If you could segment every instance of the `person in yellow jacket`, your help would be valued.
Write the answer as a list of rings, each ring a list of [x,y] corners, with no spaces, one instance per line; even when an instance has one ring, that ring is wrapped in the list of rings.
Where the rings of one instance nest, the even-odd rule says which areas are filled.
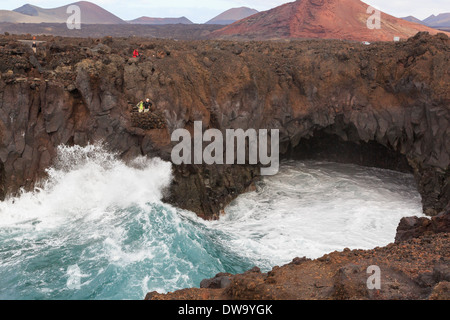
[[[138,112],[140,113],[144,112],[144,105],[143,101],[140,101],[137,105]]]

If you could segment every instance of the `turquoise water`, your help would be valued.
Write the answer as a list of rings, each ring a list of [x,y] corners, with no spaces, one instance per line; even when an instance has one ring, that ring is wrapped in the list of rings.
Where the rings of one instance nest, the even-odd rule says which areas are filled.
[[[177,209],[161,202],[162,194],[171,181],[171,165],[158,159],[140,158],[125,164],[100,146],[61,148],[56,166],[48,171],[49,178],[33,192],[25,192],[20,196],[0,203],[0,299],[141,299],[150,291],[167,292],[189,287],[198,287],[201,280],[221,272],[240,273],[256,265],[266,271],[276,265],[287,263],[297,256],[317,257],[334,250],[341,250],[346,247],[367,249],[393,242],[398,221],[404,216],[421,215],[420,197],[415,188],[412,176],[390,171],[326,163],[284,163],[279,175],[268,178],[258,185],[258,190],[240,197],[226,209],[226,214],[219,221],[207,222],[196,217],[193,213]]]
[[[240,257],[222,246],[216,239],[222,236],[217,232],[207,229],[193,217],[180,215],[175,209],[159,204],[149,204],[141,208],[136,207],[122,208],[111,208],[111,213],[88,221],[84,219],[70,220],[53,230],[36,230],[30,227],[25,234],[23,229],[11,227],[0,229],[0,241],[1,245],[0,258],[2,262],[0,266],[0,299],[142,299],[148,291],[171,291],[181,288],[197,286],[202,279],[210,277],[221,271],[242,272],[251,267],[251,261]]]

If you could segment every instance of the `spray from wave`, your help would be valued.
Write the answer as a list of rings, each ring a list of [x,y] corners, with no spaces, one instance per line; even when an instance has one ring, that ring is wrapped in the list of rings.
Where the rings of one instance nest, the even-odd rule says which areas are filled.
[[[10,198],[0,206],[1,213],[0,226],[31,220],[39,220],[32,228],[40,228],[80,218],[93,217],[97,214],[101,215],[112,210],[116,207],[124,207],[130,204],[142,205],[148,202],[154,202],[160,200],[162,190],[171,182],[171,165],[158,159],[137,158],[128,165],[117,159],[116,155],[108,152],[100,145],[90,145],[84,148],[78,146],[70,147],[63,146],[59,148],[55,165],[47,171],[49,177],[33,192],[23,192],[19,198]],[[23,227],[30,227],[30,224],[24,224]]]
[[[55,166],[48,171],[48,179],[34,192],[25,192],[19,197],[0,203],[0,299],[142,299],[148,290],[165,291],[194,286],[202,279],[223,269],[222,261],[227,261],[226,250],[219,250],[209,233],[202,231],[204,227],[192,213],[180,211],[161,202],[163,189],[171,182],[171,164],[157,159],[138,158],[127,165],[98,144],[85,147],[60,147]],[[239,268],[229,270],[240,272]]]
[[[161,202],[162,194],[171,181],[171,164],[158,159],[139,158],[127,164],[98,144],[85,147],[60,147],[55,166],[48,171],[48,179],[33,192],[25,192],[0,204],[0,299],[142,299],[148,291],[166,292],[188,287],[197,287],[202,279],[211,277],[220,272],[240,273],[256,265],[265,270],[288,262],[296,256],[316,257],[331,251],[346,248],[367,248],[383,245],[393,240],[396,225],[403,215],[421,215],[420,201],[411,176],[388,171],[325,163],[286,163],[278,176],[267,178],[259,185],[257,192],[243,195],[227,208],[227,214],[218,221],[208,222],[199,219],[193,213],[177,209]]]

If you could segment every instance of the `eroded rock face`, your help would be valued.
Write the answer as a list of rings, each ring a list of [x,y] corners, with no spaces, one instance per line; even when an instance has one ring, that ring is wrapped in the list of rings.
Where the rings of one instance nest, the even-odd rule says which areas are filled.
[[[450,41],[446,35],[420,34],[404,43],[381,43],[369,46],[338,41],[264,42],[241,43],[214,41],[187,42],[140,39],[76,39],[44,37],[45,42],[34,60],[31,49],[15,41],[17,37],[0,37],[0,57],[5,63],[0,66],[0,161],[4,171],[1,189],[11,195],[22,187],[29,189],[42,177],[54,158],[57,146],[64,144],[84,145],[101,140],[127,160],[139,155],[157,156],[169,161],[172,146],[170,135],[177,128],[192,130],[194,121],[203,121],[204,128],[231,129],[280,129],[282,156],[287,157],[308,138],[324,131],[339,138],[342,142],[379,145],[402,157],[416,176],[426,212],[431,216],[441,212],[450,200],[448,165],[449,161],[450,82],[448,70]],[[165,199],[180,207],[191,210],[206,218],[215,218],[227,204],[239,194],[251,189],[253,182],[258,179],[259,169],[253,166],[174,166],[174,182]],[[165,128],[150,130],[134,126],[129,107],[148,96],[165,119]],[[387,167],[395,169],[399,166],[398,159],[384,161]],[[139,48],[141,59],[130,58],[134,48]]]
[[[4,190],[5,184],[5,174],[4,167],[3,163],[0,163],[0,200],[3,201],[6,195],[5,188]]]

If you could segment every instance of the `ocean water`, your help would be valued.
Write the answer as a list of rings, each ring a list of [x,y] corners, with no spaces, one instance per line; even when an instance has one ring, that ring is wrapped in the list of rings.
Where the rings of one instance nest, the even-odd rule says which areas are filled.
[[[341,250],[347,247],[367,249],[385,245],[393,241],[399,220],[405,216],[422,216],[420,198],[411,175],[385,170],[322,162],[284,162],[277,176],[265,178],[257,187],[257,191],[242,195],[226,208],[226,214],[218,221],[202,221],[193,213],[178,209],[161,202],[163,189],[171,182],[171,164],[158,159],[139,158],[126,164],[98,144],[86,147],[60,147],[56,165],[48,171],[48,178],[33,192],[24,192],[19,196],[0,203],[0,299],[142,299],[148,291],[167,292],[189,287],[198,287],[201,280],[222,272],[241,273],[257,265],[264,271],[289,262],[296,256],[316,258],[335,250]]]

